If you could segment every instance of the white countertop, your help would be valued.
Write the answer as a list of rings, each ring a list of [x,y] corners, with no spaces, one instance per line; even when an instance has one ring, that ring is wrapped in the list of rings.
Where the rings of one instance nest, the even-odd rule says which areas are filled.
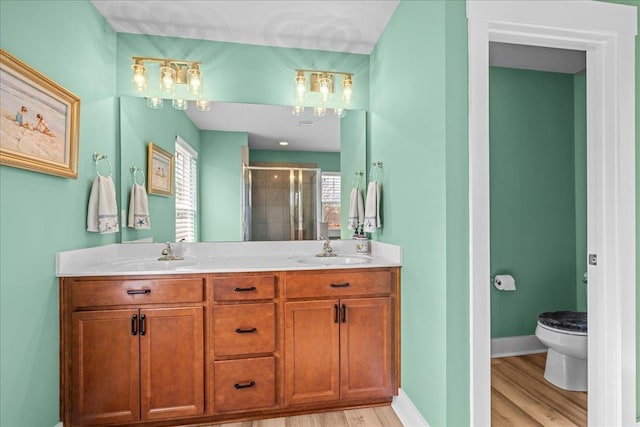
[[[158,261],[165,243],[137,243],[115,244],[63,252],[56,254],[56,277],[86,276],[143,275],[269,271],[393,267],[402,265],[402,250],[400,246],[371,241],[371,253],[363,256],[355,253],[355,242],[351,240],[331,240],[331,246],[338,257],[320,258],[314,256],[322,250],[323,241],[246,242],[172,243],[176,254],[185,257],[180,261]]]

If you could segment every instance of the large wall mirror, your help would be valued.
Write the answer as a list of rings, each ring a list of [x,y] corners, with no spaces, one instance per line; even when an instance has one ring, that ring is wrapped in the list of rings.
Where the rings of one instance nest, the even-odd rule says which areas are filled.
[[[290,106],[226,103],[213,103],[210,111],[198,111],[190,104],[186,111],[175,110],[169,104],[160,109],[149,108],[144,98],[122,97],[120,103],[121,208],[124,215],[128,210],[130,192],[133,182],[141,183],[143,175],[131,173],[131,167],[142,169],[147,176],[147,148],[149,141],[171,153],[175,153],[176,136],[190,145],[197,154],[197,190],[196,241],[287,240],[333,238],[348,238],[353,231],[347,230],[348,198],[352,187],[358,183],[363,187],[366,168],[366,112],[350,109],[342,119],[329,110],[324,117],[315,117],[310,107],[300,116],[293,115]],[[176,240],[176,194],[169,196],[148,195],[151,230],[138,230],[121,225],[122,243],[151,238],[156,242]]]

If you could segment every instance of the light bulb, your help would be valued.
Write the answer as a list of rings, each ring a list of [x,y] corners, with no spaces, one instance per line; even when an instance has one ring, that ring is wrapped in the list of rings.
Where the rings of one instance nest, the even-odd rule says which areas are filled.
[[[319,117],[324,117],[326,114],[326,108],[324,107],[314,107],[314,111],[313,112],[314,116]]]
[[[191,68],[188,71],[189,81],[189,85],[190,91],[197,96],[200,92],[202,86],[201,73],[198,64],[192,64]]]
[[[307,92],[306,83],[306,77],[304,76],[304,72],[298,70],[297,75],[295,80],[296,84],[296,94],[295,96],[297,101],[301,101],[305,99],[306,97]]]
[[[147,98],[147,103],[148,107],[155,109],[159,109],[163,108],[163,99],[161,98],[153,97],[151,98]]]
[[[173,108],[177,109],[178,110],[187,110],[188,106],[188,104],[186,100],[184,99],[173,99],[172,104]]]
[[[201,111],[209,111],[211,108],[211,101],[199,99],[199,100],[196,101],[196,108]]]
[[[345,105],[349,105],[351,103],[353,94],[353,81],[351,75],[345,75],[342,83],[343,89],[342,93],[343,97],[343,101]]]
[[[143,92],[146,88],[147,84],[146,71],[146,67],[138,60],[136,60],[136,63],[132,65],[133,75],[133,79],[132,79],[134,87],[135,92],[139,93]]]
[[[175,71],[168,63],[164,63],[166,64],[160,67],[161,79],[161,87],[164,94],[171,95],[173,94],[175,78],[174,79]]]
[[[329,98],[331,89],[331,80],[330,75],[326,74],[321,74],[319,81],[320,85],[319,89],[320,97],[320,101],[322,104],[326,104],[329,102]]]
[[[304,106],[296,105],[292,107],[292,115],[297,116],[299,116],[304,113]]]

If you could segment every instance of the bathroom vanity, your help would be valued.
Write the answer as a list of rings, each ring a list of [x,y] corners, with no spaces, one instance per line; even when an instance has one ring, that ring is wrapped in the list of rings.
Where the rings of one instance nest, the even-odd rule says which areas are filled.
[[[58,275],[60,279],[60,340],[61,416],[65,426],[106,425],[131,425],[171,426],[273,417],[354,407],[388,404],[399,388],[400,249],[384,244],[373,245],[372,257],[315,261],[313,254],[320,242],[288,242],[279,244],[259,243],[187,244],[185,262],[157,262],[151,254],[160,254],[160,244],[124,245],[67,252],[58,255]]]

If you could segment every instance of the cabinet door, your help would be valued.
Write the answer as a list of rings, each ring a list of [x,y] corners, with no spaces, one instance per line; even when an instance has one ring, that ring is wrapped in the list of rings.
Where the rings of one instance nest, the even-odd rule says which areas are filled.
[[[72,417],[74,425],[97,424],[109,424],[135,421],[139,420],[139,342],[137,334],[138,310],[110,310],[98,311],[76,312],[72,314],[72,380],[73,384],[72,397],[73,404]]]
[[[391,300],[388,296],[379,298],[347,299],[341,300],[340,338],[341,378],[341,399],[358,399],[391,396],[393,392],[392,387],[392,331]]]
[[[200,415],[204,413],[204,353],[203,330],[203,307],[193,307],[191,308],[169,308],[140,310],[140,347],[141,415],[142,419],[154,419]]]
[[[291,302],[285,303],[285,344],[286,403],[290,405],[323,401],[339,400],[339,331],[338,300],[322,301]]]

